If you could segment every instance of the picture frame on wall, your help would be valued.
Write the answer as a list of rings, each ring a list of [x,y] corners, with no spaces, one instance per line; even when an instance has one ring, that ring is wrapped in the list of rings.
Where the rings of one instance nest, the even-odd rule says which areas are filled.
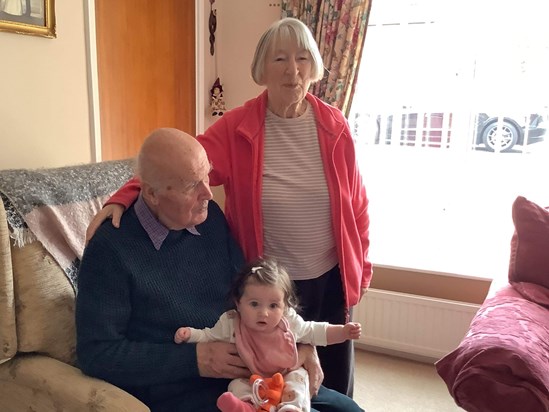
[[[0,0],[0,31],[54,38],[56,37],[55,14],[54,0]]]

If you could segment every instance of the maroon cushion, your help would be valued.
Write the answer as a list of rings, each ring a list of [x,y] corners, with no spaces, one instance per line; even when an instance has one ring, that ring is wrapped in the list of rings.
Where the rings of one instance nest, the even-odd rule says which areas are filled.
[[[549,289],[537,284],[534,284],[526,282],[513,282],[512,285],[516,291],[522,295],[526,299],[530,301],[546,307],[549,310]]]
[[[512,238],[511,245],[511,252],[509,270],[509,282],[514,283],[523,282],[537,284],[549,289],[549,210],[540,206],[533,202],[519,195],[513,204],[512,211],[512,216],[515,227],[515,232]]]
[[[436,363],[436,370],[446,384],[450,393],[458,405],[469,412],[549,412],[549,330],[547,326],[549,321],[547,309],[522,297],[510,284],[498,291],[494,297],[486,300],[472,322],[468,332],[458,347]]]

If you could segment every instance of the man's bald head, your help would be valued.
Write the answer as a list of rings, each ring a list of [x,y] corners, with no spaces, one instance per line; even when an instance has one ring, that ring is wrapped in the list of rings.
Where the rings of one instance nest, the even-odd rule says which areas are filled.
[[[178,183],[185,183],[181,180],[192,180],[193,169],[197,163],[201,161],[205,155],[204,150],[195,138],[185,132],[172,128],[160,128],[152,132],[145,140],[140,150],[137,160],[137,173],[141,181],[148,184],[157,189],[167,185],[174,185]]]
[[[171,128],[162,128],[154,131],[147,137],[142,146],[137,159],[137,174],[141,181],[143,198],[151,211],[164,225],[170,229],[178,230],[201,223],[206,219],[208,201],[212,198],[208,175],[210,171],[210,165],[205,150],[195,138],[177,129]]]

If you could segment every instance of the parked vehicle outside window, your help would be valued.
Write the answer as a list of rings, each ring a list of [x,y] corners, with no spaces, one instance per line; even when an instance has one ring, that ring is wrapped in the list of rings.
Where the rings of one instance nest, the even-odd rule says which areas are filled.
[[[502,116],[496,113],[478,113],[461,117],[468,123],[473,125],[471,132],[464,135],[458,132],[471,129],[467,126],[456,129],[453,113],[443,113],[439,112],[421,113],[411,111],[396,114],[378,115],[361,112],[356,112],[351,124],[355,137],[364,139],[368,142],[377,144],[424,147],[451,148],[451,144],[457,139],[471,139],[466,143],[474,149],[495,152],[517,152],[517,146],[525,146],[544,141],[547,130],[547,114],[535,113],[522,115],[518,114]],[[366,136],[369,132],[376,134],[372,137]],[[373,121],[375,125],[368,125]]]

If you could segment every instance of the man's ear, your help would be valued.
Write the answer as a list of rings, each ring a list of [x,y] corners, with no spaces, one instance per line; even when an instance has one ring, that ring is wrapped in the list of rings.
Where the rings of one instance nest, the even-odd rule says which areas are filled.
[[[142,195],[147,202],[148,203],[155,206],[158,204],[158,199],[156,191],[151,185],[145,182],[141,182]]]

